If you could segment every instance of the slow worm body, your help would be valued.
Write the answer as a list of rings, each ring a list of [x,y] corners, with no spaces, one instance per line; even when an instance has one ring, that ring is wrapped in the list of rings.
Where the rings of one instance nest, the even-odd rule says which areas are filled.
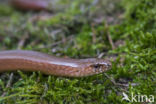
[[[110,62],[103,59],[74,59],[60,58],[56,57],[46,54],[38,52],[32,51],[13,50],[11,51],[0,51],[0,72],[13,71],[19,70],[26,71],[39,71],[45,74],[52,75],[60,76],[75,77],[79,77],[88,76],[104,72],[110,69],[111,64]]]
[[[45,10],[49,11],[50,9],[48,8],[52,5],[51,4],[50,0],[11,0],[11,2],[10,2],[14,7],[24,10],[34,10],[38,11]]]

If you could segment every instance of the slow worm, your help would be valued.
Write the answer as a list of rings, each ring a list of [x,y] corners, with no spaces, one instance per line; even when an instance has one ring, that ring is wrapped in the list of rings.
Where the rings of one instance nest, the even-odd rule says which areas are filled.
[[[110,69],[111,65],[112,64],[108,61],[103,59],[76,59],[60,58],[56,57],[46,54],[38,52],[33,51],[15,50],[11,50],[9,51],[0,51],[0,72],[13,71],[19,70],[26,71],[39,71],[45,74],[52,75],[60,76],[75,77],[79,77],[88,76],[101,73],[106,71]]]
[[[50,0],[11,0],[10,3],[10,4],[19,9],[26,10],[34,10],[38,11],[45,10],[50,11],[50,7],[52,6]]]

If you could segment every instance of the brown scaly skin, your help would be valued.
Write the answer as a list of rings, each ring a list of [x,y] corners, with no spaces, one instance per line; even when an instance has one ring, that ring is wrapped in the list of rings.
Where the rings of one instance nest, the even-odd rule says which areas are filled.
[[[50,8],[51,4],[49,1],[51,0],[11,0],[10,3],[10,4],[16,8],[23,10],[28,10],[39,11],[43,10],[50,11],[49,6]]]

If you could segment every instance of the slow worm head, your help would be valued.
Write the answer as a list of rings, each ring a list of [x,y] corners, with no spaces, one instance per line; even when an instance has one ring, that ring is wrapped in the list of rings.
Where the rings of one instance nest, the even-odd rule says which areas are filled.
[[[110,69],[111,65],[111,63],[110,62],[103,59],[74,59],[60,58],[56,57],[46,54],[38,52],[32,51],[13,50],[11,51],[1,51],[0,54],[0,72],[11,71],[19,70],[28,71],[39,71],[45,74],[52,75],[60,76],[75,77],[79,77],[88,76],[101,73],[106,71]]]

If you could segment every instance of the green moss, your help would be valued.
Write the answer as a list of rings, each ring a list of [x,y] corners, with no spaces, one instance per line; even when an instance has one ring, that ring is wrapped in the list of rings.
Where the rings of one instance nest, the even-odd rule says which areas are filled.
[[[98,103],[107,104],[111,103],[116,104],[122,103],[123,104],[135,104],[130,102],[122,101],[122,93],[125,92],[130,98],[131,93],[147,95],[153,95],[156,97],[156,37],[156,4],[155,0],[123,0],[120,2],[125,10],[124,14],[125,18],[121,24],[111,25],[107,28],[104,23],[99,23],[93,25],[94,18],[89,15],[90,11],[93,15],[96,10],[96,6],[88,12],[88,5],[92,3],[92,1],[74,1],[66,0],[62,2],[69,5],[68,7],[45,21],[30,22],[29,20],[32,15],[30,12],[24,14],[20,12],[8,10],[4,11],[0,15],[6,16],[9,15],[7,21],[2,21],[0,25],[0,49],[13,49],[17,48],[18,44],[24,35],[28,35],[22,48],[23,49],[38,50],[50,53],[53,49],[55,50],[54,54],[62,56],[68,56],[77,58],[90,57],[95,57],[99,55],[99,53],[103,53],[107,55],[117,55],[116,60],[112,62],[112,69],[106,73],[111,78],[107,78],[104,74],[101,74],[83,78],[68,78],[43,75],[39,72],[14,72],[13,80],[10,86],[6,87],[9,80],[10,73],[5,73],[0,75],[0,103],[9,104],[17,103],[22,104],[34,104],[40,102],[44,104],[50,103],[61,104],[68,103],[79,104],[100,104]],[[124,40],[125,44],[116,48],[115,50],[112,50],[106,33],[109,32],[114,42],[120,40]],[[117,84],[112,83],[111,79],[113,79]],[[136,87],[132,85],[136,83]],[[60,42],[60,45],[55,43]],[[80,10],[83,6],[85,8]],[[97,10],[101,10],[98,7]],[[54,30],[57,33],[53,33]],[[121,85],[128,85],[126,86]]]
[[[0,16],[8,16],[12,14],[13,13],[13,9],[4,4],[0,4]]]

